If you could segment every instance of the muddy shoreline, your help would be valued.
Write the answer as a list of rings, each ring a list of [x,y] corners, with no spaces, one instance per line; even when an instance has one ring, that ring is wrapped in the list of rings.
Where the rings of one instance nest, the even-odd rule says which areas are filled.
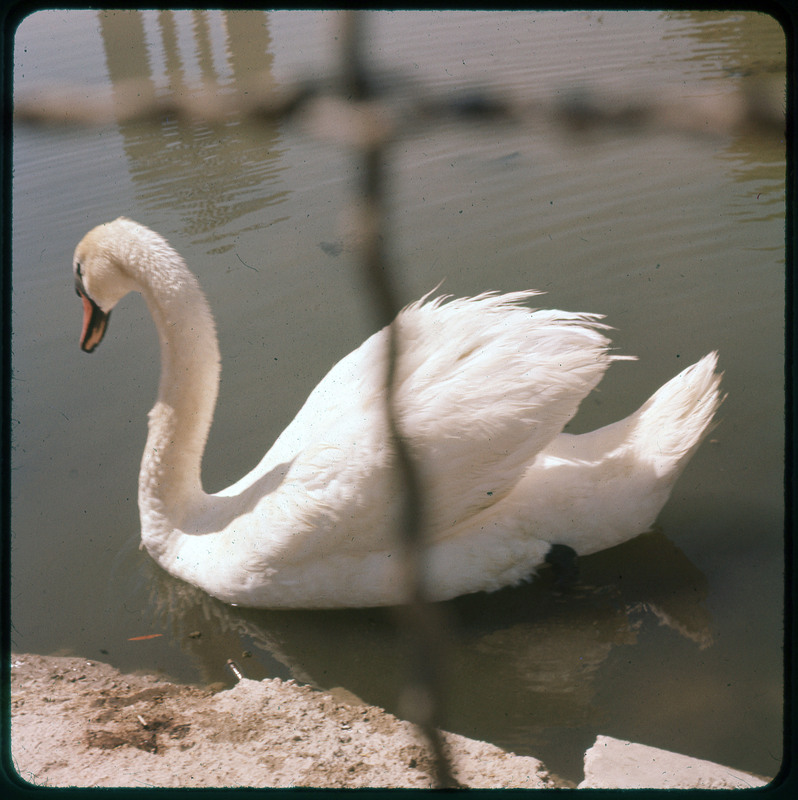
[[[432,788],[434,762],[414,726],[339,689],[325,692],[280,679],[242,680],[233,688],[220,691],[171,683],[151,674],[122,674],[107,664],[82,658],[11,654],[11,751],[13,766],[22,781],[36,786],[131,787],[393,787]],[[761,786],[768,780],[696,759],[601,736],[585,756],[585,779],[579,787],[622,787],[626,786],[723,788]],[[538,759],[506,752],[490,744],[445,732],[445,741],[458,783],[469,788],[563,788],[575,786],[552,775]]]

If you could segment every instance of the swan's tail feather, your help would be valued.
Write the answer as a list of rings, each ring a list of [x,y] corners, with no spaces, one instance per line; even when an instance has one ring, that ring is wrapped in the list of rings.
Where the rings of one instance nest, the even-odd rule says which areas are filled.
[[[716,373],[718,354],[713,351],[694,364],[688,367],[660,388],[636,413],[637,421],[633,436],[634,446],[640,456],[653,464],[658,475],[668,475],[675,479],[694,451],[705,437],[715,426],[715,415],[724,398],[719,390],[722,373]]]

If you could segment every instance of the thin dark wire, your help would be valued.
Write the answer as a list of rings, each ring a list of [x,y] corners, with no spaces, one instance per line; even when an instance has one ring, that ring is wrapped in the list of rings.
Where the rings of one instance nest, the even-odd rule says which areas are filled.
[[[399,422],[401,411],[396,402],[395,382],[397,367],[402,355],[402,345],[397,327],[393,322],[400,308],[385,248],[387,242],[385,219],[388,176],[385,168],[389,139],[377,137],[362,149],[361,187],[363,194],[363,272],[380,326],[388,325],[388,347],[385,372],[385,404],[390,439],[395,460],[396,478],[403,497],[402,514],[397,533],[401,541],[407,602],[401,609],[400,619],[408,631],[411,650],[411,678],[404,696],[406,710],[428,741],[433,754],[435,784],[441,788],[458,787],[446,752],[440,727],[443,715],[443,661],[442,644],[445,631],[441,608],[428,602],[428,591],[424,580],[425,500],[418,467]],[[342,50],[348,82],[346,89],[355,100],[366,101],[371,95],[366,68],[362,58],[362,12],[349,11],[345,15]]]
[[[434,91],[402,75],[393,73],[381,77],[401,86],[411,84],[413,99],[404,98],[395,117],[395,136],[409,136],[444,119],[522,125],[545,123],[551,127],[550,135],[596,136],[603,133],[672,134],[703,139],[743,134],[771,138],[785,136],[784,92],[777,83],[755,83],[745,89],[738,89],[721,98],[684,96],[676,91],[637,96],[633,88],[610,97],[586,88],[559,94],[549,99],[532,99],[511,92],[477,87],[453,93]],[[179,93],[156,90],[148,81],[134,80],[115,82],[112,99],[98,90],[87,94],[84,88],[66,85],[15,98],[14,123],[39,126],[54,125],[98,125],[185,119],[212,125],[234,119],[259,123],[283,121],[304,113],[330,97],[332,86],[352,85],[353,78],[363,88],[369,88],[368,77],[353,64],[347,64],[337,79],[299,81],[278,88],[264,75],[261,85],[255,83],[234,94],[221,93],[215,85]],[[336,138],[357,145],[357,133],[337,130]],[[391,97],[381,96],[386,110],[391,110]]]

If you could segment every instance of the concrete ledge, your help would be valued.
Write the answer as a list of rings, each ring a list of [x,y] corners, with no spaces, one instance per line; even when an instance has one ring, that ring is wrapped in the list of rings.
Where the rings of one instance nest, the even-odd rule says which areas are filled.
[[[598,735],[594,745],[586,752],[584,762],[585,778],[577,788],[610,788],[614,789],[641,788],[684,789],[690,788],[711,789],[751,788],[766,786],[767,782],[755,776],[710,762],[644,745]]]

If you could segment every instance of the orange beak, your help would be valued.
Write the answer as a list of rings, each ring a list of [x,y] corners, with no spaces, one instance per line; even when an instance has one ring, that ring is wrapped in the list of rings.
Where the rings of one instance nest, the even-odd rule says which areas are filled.
[[[80,340],[80,346],[83,351],[90,353],[99,345],[105,333],[110,314],[103,311],[87,295],[79,285],[76,290],[83,303],[83,322]]]

